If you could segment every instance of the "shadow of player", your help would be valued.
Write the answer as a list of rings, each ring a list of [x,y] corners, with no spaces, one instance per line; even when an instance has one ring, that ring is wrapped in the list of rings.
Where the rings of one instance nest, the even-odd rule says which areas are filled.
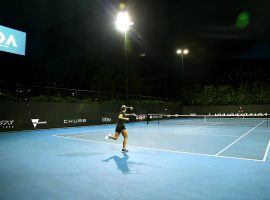
[[[134,166],[132,165],[142,166],[159,167],[157,166],[151,165],[147,165],[143,163],[139,162],[136,162],[128,161],[129,157],[127,154],[123,153],[123,157],[116,156],[116,155],[102,161],[103,162],[109,162],[110,160],[114,160],[117,166],[117,169],[121,171],[124,174],[139,174],[139,172],[137,172],[134,170],[133,169],[131,173],[130,167]]]
[[[128,155],[124,153],[123,156],[124,157],[114,156],[113,156],[107,159],[103,160],[103,162],[109,162],[110,160],[114,160],[117,166],[117,169],[121,171],[124,174],[129,174],[130,172],[129,166],[127,165],[129,165],[128,161],[129,157]]]

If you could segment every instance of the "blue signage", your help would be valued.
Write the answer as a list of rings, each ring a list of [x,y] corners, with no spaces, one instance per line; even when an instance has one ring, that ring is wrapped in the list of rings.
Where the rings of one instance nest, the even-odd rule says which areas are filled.
[[[5,27],[0,25],[0,51],[4,51],[7,52],[21,55],[25,55],[26,37],[26,33],[13,29]]]

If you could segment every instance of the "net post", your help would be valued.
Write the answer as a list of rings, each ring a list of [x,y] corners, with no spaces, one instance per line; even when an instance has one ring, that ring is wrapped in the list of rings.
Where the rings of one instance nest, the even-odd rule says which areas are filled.
[[[204,116],[204,124],[206,124],[206,116]]]

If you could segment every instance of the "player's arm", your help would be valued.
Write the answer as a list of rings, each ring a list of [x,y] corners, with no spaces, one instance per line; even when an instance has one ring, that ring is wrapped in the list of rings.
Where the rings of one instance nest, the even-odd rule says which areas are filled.
[[[139,116],[135,113],[128,113],[130,114],[126,114],[126,116],[132,116],[136,117]]]
[[[133,116],[137,117],[137,114],[133,113],[128,113],[130,114],[126,114],[126,116]]]
[[[137,117],[138,116],[134,113],[129,113],[125,115],[128,116],[133,116]],[[133,109],[133,107],[127,107],[127,110],[128,108],[131,112]]]
[[[118,119],[125,120],[125,121],[129,121],[129,118],[126,118],[122,115],[124,114],[119,114]]]

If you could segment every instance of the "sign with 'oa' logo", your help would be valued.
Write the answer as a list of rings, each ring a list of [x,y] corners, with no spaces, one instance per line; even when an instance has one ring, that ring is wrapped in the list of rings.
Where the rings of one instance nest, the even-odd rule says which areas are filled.
[[[13,29],[5,27],[0,25],[0,51],[4,51],[7,52],[21,55],[25,55],[26,37],[26,33]]]

